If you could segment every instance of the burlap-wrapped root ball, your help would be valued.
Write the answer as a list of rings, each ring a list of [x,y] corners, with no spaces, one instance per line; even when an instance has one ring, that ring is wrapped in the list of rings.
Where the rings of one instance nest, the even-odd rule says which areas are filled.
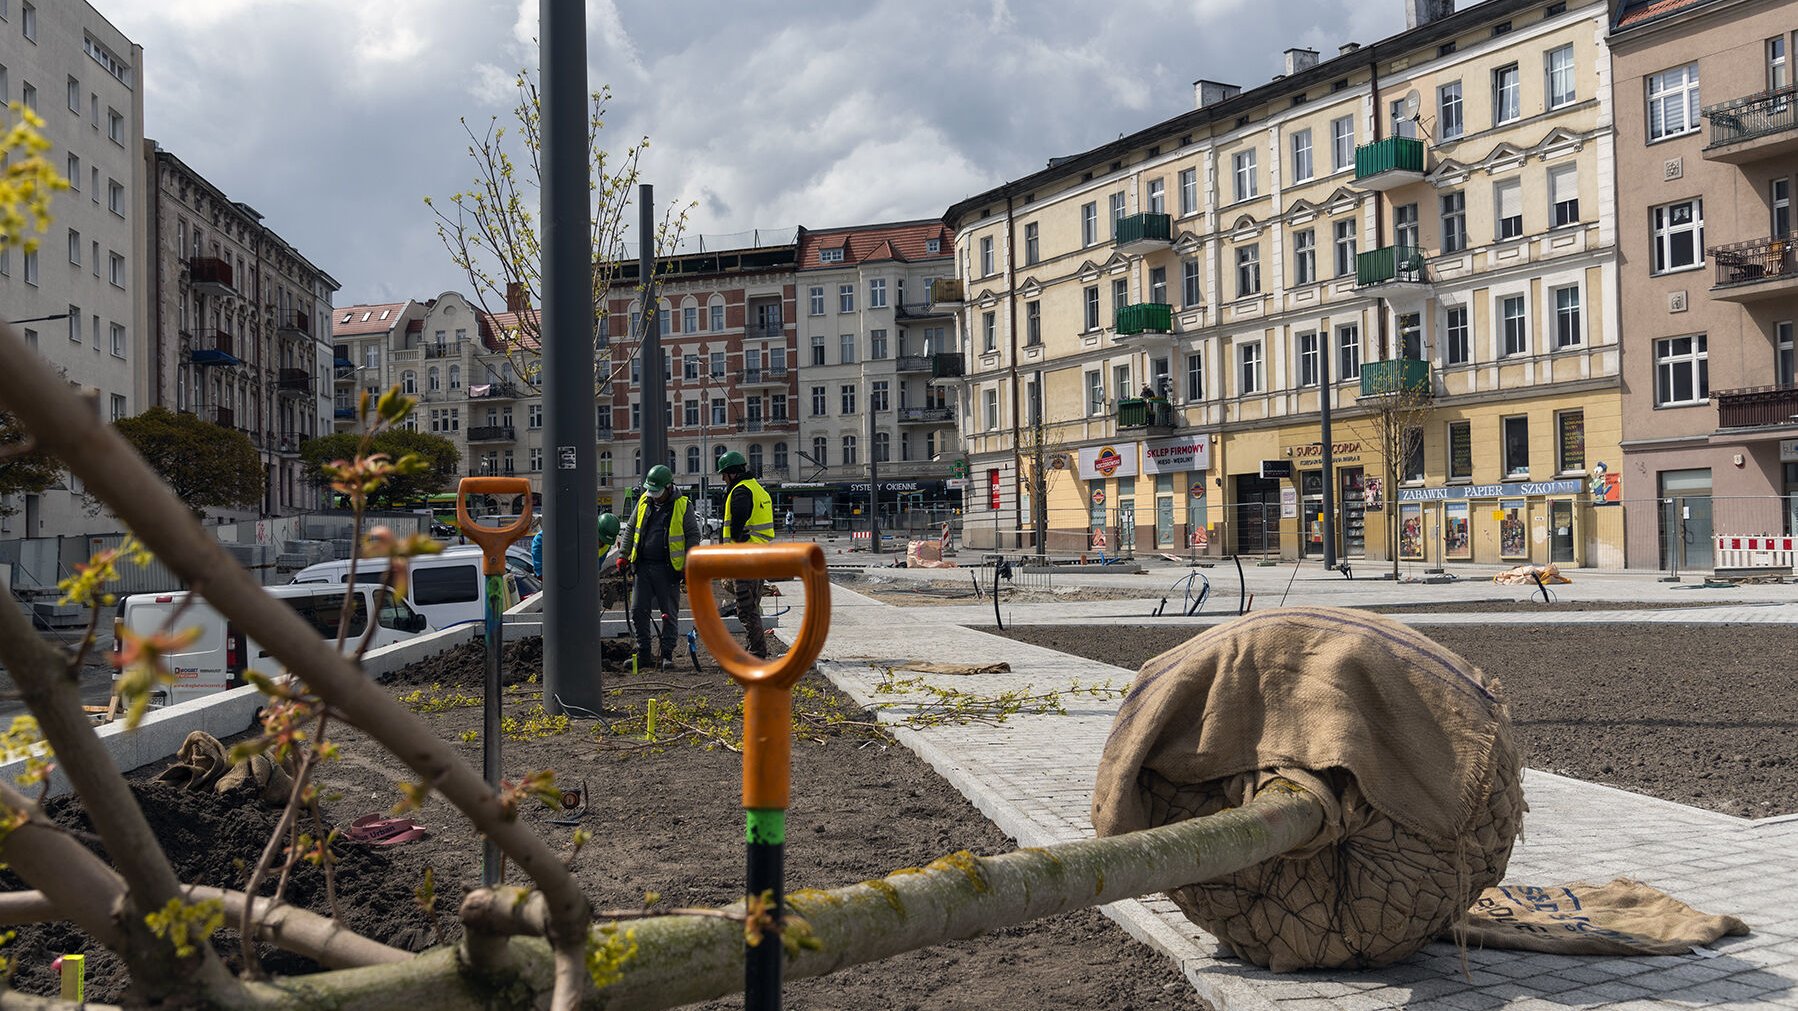
[[[1169,894],[1188,917],[1252,963],[1276,970],[1380,966],[1408,957],[1462,916],[1480,892],[1501,880],[1524,813],[1520,759],[1499,685],[1461,658],[1400,623],[1362,611],[1333,608],[1287,608],[1256,613],[1210,630],[1144,664],[1112,727],[1095,784],[1092,821],[1100,836],[1152,827],[1240,805],[1271,777],[1287,777],[1323,799],[1326,828],[1309,846],[1220,880],[1184,886]]]

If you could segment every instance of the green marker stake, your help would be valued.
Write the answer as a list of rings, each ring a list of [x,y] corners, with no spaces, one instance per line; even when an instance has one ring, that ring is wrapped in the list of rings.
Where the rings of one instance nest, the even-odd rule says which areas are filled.
[[[656,737],[657,700],[653,697],[647,700],[646,715],[646,738],[653,741]]]

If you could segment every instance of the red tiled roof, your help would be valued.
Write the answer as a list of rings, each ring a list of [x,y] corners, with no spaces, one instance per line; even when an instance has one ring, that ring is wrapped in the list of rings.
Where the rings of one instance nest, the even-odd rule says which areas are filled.
[[[952,256],[953,232],[939,221],[929,220],[862,226],[806,233],[799,249],[798,270],[826,269],[882,260],[914,261],[939,258],[947,259]],[[819,250],[845,248],[843,261],[824,262],[819,259]],[[939,252],[927,252],[926,243],[930,238],[939,240]]]
[[[1624,10],[1617,23],[1617,28],[1628,28],[1667,14],[1707,2],[1707,0],[1637,0]]]
[[[537,336],[539,316],[537,310],[529,309],[522,313],[505,312],[491,314],[479,313],[481,336],[484,344],[491,350],[497,351],[503,349],[499,334],[514,333],[520,349],[534,351],[539,349],[539,341]]]
[[[332,312],[333,336],[337,338],[385,333],[394,327],[410,302],[369,304],[333,308]]]

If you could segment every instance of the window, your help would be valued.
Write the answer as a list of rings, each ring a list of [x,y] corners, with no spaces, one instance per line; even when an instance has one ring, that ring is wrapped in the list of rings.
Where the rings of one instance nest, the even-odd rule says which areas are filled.
[[[1293,283],[1297,285],[1309,284],[1319,279],[1316,270],[1315,230],[1307,229],[1293,233],[1294,258]]]
[[[941,238],[928,238],[925,243],[925,250],[927,254],[941,254]],[[784,455],[784,444],[776,444],[777,458]],[[784,464],[777,464],[777,466],[784,466]]]
[[[1769,198],[1771,235],[1775,237],[1787,236],[1792,230],[1790,179],[1784,177],[1771,179]]]
[[[841,437],[842,455],[842,463],[846,466],[853,466],[858,464],[857,438],[853,435],[845,435]]]
[[[1256,152],[1253,148],[1233,154],[1234,199],[1238,201],[1254,198],[1258,195],[1256,171]]]
[[[1787,42],[1784,36],[1776,36],[1766,40],[1767,73],[1768,91],[1775,91],[1791,85],[1791,78],[1787,57]]]
[[[120,254],[109,251],[108,257],[109,283],[116,287],[125,288],[125,258]]]
[[[1423,432],[1420,428],[1411,427],[1404,430],[1400,436],[1404,454],[1399,476],[1400,481],[1406,483],[1421,483],[1425,478],[1424,445]]]
[[[1306,129],[1295,132],[1292,136],[1292,157],[1294,181],[1303,181],[1312,178],[1314,172],[1311,130]]]
[[[123,217],[125,213],[125,187],[115,179],[108,179],[108,207],[113,214]]]
[[[1580,221],[1577,168],[1574,164],[1552,167],[1548,173],[1551,227],[1560,227],[1576,224]]]
[[[1149,274],[1149,293],[1148,302],[1157,304],[1168,304],[1167,287],[1167,272],[1165,267],[1158,266],[1150,269]]]
[[[1200,305],[1202,301],[1201,292],[1201,263],[1195,259],[1189,259],[1182,262],[1183,305],[1187,307],[1194,307]]]
[[[820,286],[809,287],[809,314],[813,316],[821,316],[825,314],[825,297],[824,288]]]
[[[1465,128],[1462,86],[1459,80],[1438,87],[1438,130],[1441,140],[1457,139],[1463,135]]]
[[[696,399],[688,399],[683,402],[682,409],[682,423],[684,427],[697,427],[700,423],[700,401]]]
[[[480,599],[483,584],[477,566],[470,564],[453,566],[414,567],[411,574],[413,602],[419,605],[428,605],[472,602]]]
[[[1334,240],[1336,277],[1353,276],[1356,272],[1357,247],[1356,222],[1352,219],[1337,221],[1334,225]]]
[[[1555,307],[1555,347],[1559,349],[1577,346],[1583,342],[1581,318],[1580,290],[1577,285],[1552,289]]]
[[[996,338],[996,311],[988,311],[983,313],[982,320],[982,343],[983,353],[993,353],[997,351]]]
[[[1361,341],[1358,324],[1345,324],[1337,328],[1338,366],[1333,381],[1344,382],[1358,380],[1360,375],[1361,361]]]
[[[840,391],[841,415],[850,417],[856,413],[857,388],[856,384],[841,384]]]
[[[1125,193],[1119,192],[1110,195],[1108,200],[1111,228],[1111,235],[1113,242],[1117,240],[1122,220],[1125,216]]]
[[[1583,410],[1559,411],[1556,415],[1556,449],[1558,473],[1582,473],[1586,470],[1585,451],[1585,438]]]
[[[1471,424],[1467,421],[1458,421],[1447,424],[1447,476],[1449,480],[1470,480],[1472,476],[1472,453]]]
[[[536,403],[527,406],[527,425],[529,429],[541,429],[543,426],[543,405]]]
[[[839,289],[839,313],[849,313],[855,311],[854,284],[840,284]]]
[[[1333,171],[1342,171],[1353,167],[1355,150],[1354,116],[1339,117],[1331,122],[1333,161]]]
[[[74,343],[82,343],[82,314],[79,306],[69,305],[68,332],[69,340]]]
[[[1548,52],[1545,58],[1546,89],[1549,109],[1556,109],[1572,104],[1576,99],[1574,49],[1570,43]]]
[[[1196,169],[1187,169],[1181,171],[1178,176],[1178,181],[1180,193],[1179,200],[1179,209],[1182,216],[1193,214],[1198,210]]]
[[[979,252],[980,276],[985,277],[993,275],[995,271],[994,240],[990,235],[979,240]]]
[[[828,248],[820,249],[819,254],[819,259],[821,263],[832,263],[843,262],[844,258],[844,249],[840,247]]]
[[[1097,285],[1086,286],[1083,292],[1084,304],[1084,332],[1090,332],[1100,329],[1099,289]]]
[[[1320,380],[1319,345],[1317,332],[1305,332],[1297,335],[1298,383],[1300,387],[1318,386]]]
[[[1700,94],[1698,65],[1693,63],[1649,75],[1646,79],[1648,125],[1648,140],[1654,141],[1695,131],[1700,128]]]
[[[1040,256],[1039,233],[1039,226],[1035,221],[1025,224],[1024,233],[1025,259],[1025,265],[1035,265],[1039,260]]]
[[[815,334],[810,337],[811,355],[811,366],[824,366],[826,362],[826,337],[822,334]]]
[[[73,265],[79,267],[82,262],[82,251],[83,245],[80,233],[76,230],[71,228],[67,232],[68,244],[68,254],[69,262]]]
[[[841,364],[853,364],[856,360],[856,339],[854,334],[842,334],[839,338],[839,359]]]
[[[998,393],[996,389],[989,388],[983,391],[982,400],[984,430],[988,432],[996,432],[999,428],[999,408]]]
[[[1529,440],[1527,415],[1502,418],[1502,452],[1504,473],[1506,477],[1528,476],[1529,470]]]
[[[1520,101],[1520,78],[1518,65],[1513,63],[1492,71],[1493,108],[1493,123],[1503,124],[1519,118],[1521,110]]]
[[[890,383],[886,380],[879,380],[870,382],[870,400],[869,409],[873,412],[883,412],[889,410],[889,401]]]
[[[682,359],[682,378],[686,381],[697,381],[699,377],[699,355],[690,353],[684,355]]]
[[[1464,305],[1450,306],[1445,309],[1445,340],[1444,355],[1445,363],[1449,365],[1465,364],[1471,361],[1471,348],[1469,314],[1468,307]]]
[[[1165,204],[1165,179],[1157,178],[1150,181],[1148,185],[1148,213],[1161,214],[1166,213]]]
[[[1414,250],[1420,247],[1420,233],[1419,210],[1417,203],[1395,206],[1394,211],[1394,235],[1395,245],[1407,249]]]
[[[1203,354],[1196,351],[1186,355],[1185,361],[1186,381],[1186,399],[1190,402],[1201,401],[1204,397],[1203,368]]]
[[[71,151],[66,157],[66,175],[69,185],[69,189],[73,192],[79,192],[81,185],[81,167],[80,158]]]
[[[1390,102],[1389,110],[1393,136],[1411,139],[1416,139],[1418,132],[1418,126],[1415,116],[1406,116],[1405,99],[1397,99]]]
[[[1248,395],[1261,392],[1263,388],[1262,373],[1263,364],[1262,345],[1258,340],[1237,345],[1239,371],[1238,378],[1238,395]]]
[[[1794,356],[1794,323],[1790,321],[1782,321],[1775,324],[1776,369],[1776,382],[1782,386],[1790,386],[1798,381],[1798,360]]]
[[[1703,226],[1702,199],[1693,199],[1651,208],[1652,252],[1653,256],[1652,269],[1656,273],[1703,265]]]
[[[1105,414],[1106,404],[1105,387],[1102,373],[1096,370],[1085,371],[1085,385],[1087,393],[1087,412],[1089,416]]]
[[[826,466],[828,462],[828,439],[823,436],[815,436],[812,441],[811,462],[815,465],[821,467]]]
[[[1525,299],[1523,295],[1510,295],[1501,298],[1499,315],[1502,334],[1501,357],[1525,354],[1528,349]]]
[[[21,15],[22,21],[22,34],[27,40],[35,43],[37,34],[36,15],[36,9],[30,2],[22,3]]]
[[[1468,244],[1466,225],[1465,193],[1459,191],[1441,194],[1439,198],[1442,228],[1441,245],[1444,254],[1466,250]]]
[[[1033,300],[1025,304],[1026,328],[1025,347],[1034,347],[1042,345],[1040,301]]]
[[[37,108],[37,95],[35,87],[27,80],[22,83],[21,101],[24,105],[33,109]]]
[[[1261,288],[1259,262],[1259,244],[1250,246],[1238,247],[1236,251],[1237,277],[1237,298],[1258,294]]]
[[[827,416],[827,387],[818,385],[811,387],[811,414],[815,417]]]
[[[699,312],[697,306],[689,306],[682,309],[681,332],[690,334],[699,331]]]
[[[789,465],[789,453],[787,443],[778,441],[773,447],[772,456],[772,466],[778,471],[785,471]]]
[[[1115,317],[1116,312],[1129,304],[1128,293],[1128,280],[1124,278],[1117,278],[1112,281],[1112,305]]]
[[[114,323],[110,325],[111,353],[114,357],[122,358],[126,357],[126,330],[122,324]]]
[[[1522,195],[1520,180],[1513,179],[1500,182],[1495,185],[1495,241],[1504,241],[1523,236]]]
[[[868,307],[872,309],[887,308],[887,287],[886,280],[881,278],[869,279],[868,286],[869,295],[868,302]]]
[[[124,116],[116,110],[108,109],[108,136],[114,142],[122,146],[125,142]]]
[[[1098,240],[1097,225],[1097,202],[1089,202],[1081,206],[1082,236],[1082,246],[1091,246],[1096,244]]]
[[[711,399],[710,408],[710,424],[715,425],[723,425],[727,423],[727,404],[725,398],[716,397]]]
[[[441,372],[437,366],[432,366],[428,368],[427,377],[427,389],[431,392],[438,392],[441,388]]]
[[[1656,406],[1670,406],[1704,403],[1708,398],[1708,363],[1707,338],[1704,334],[1659,340],[1655,341],[1656,363]]]

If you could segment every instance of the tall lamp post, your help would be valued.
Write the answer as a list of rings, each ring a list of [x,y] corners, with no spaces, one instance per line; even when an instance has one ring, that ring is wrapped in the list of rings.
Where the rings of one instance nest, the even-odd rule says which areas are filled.
[[[23,319],[6,321],[10,325],[16,325],[35,322],[59,320],[68,318],[70,314],[67,311],[62,313]]]

